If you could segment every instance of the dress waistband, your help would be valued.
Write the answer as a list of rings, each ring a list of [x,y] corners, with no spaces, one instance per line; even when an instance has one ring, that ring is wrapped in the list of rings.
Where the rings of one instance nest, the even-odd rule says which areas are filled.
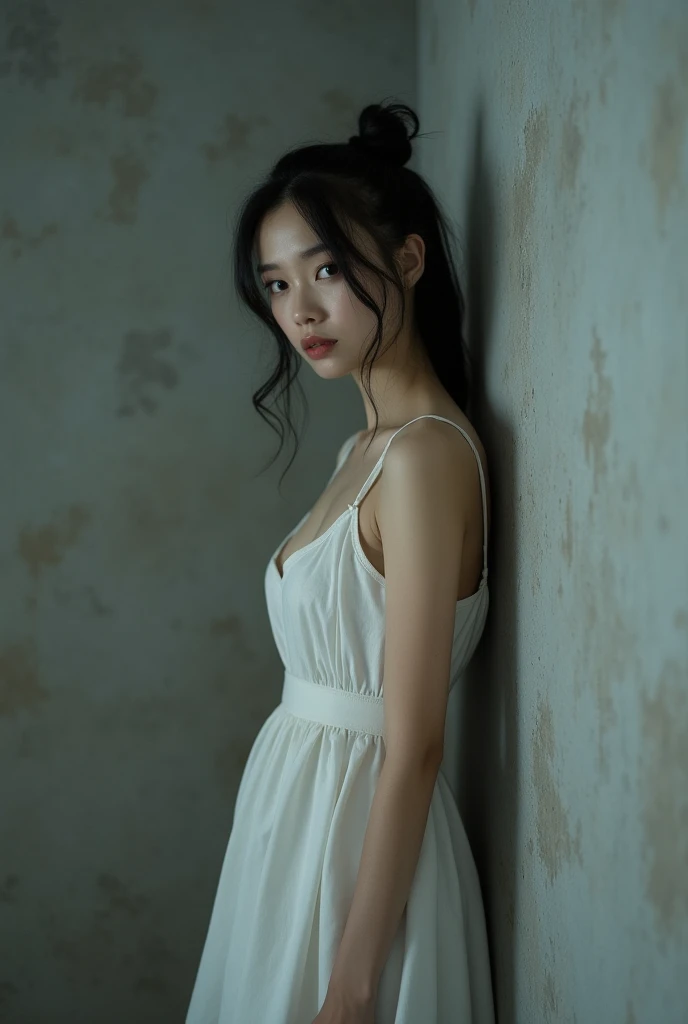
[[[336,688],[324,684],[314,683],[285,671],[282,695],[282,705],[293,715],[312,721],[331,726],[382,737],[384,724],[383,697],[379,697]]]

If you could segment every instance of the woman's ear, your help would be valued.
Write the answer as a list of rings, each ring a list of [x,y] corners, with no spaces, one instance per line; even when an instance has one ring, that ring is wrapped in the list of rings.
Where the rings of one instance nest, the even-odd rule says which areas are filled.
[[[412,288],[423,274],[425,262],[425,244],[421,236],[417,234],[409,234],[402,247],[398,250],[397,261],[406,289]]]

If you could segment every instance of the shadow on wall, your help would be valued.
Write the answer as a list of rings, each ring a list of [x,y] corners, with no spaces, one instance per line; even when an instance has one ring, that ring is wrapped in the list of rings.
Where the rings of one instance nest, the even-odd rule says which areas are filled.
[[[488,539],[489,579],[499,578],[499,588],[490,594],[490,610],[481,642],[465,675],[465,684],[460,696],[459,776],[458,801],[481,879],[487,919],[496,1014],[500,1024],[511,1024],[515,1018],[515,964],[514,941],[515,874],[518,800],[516,771],[519,761],[517,724],[515,599],[506,589],[515,580],[514,549],[513,443],[506,424],[495,422],[484,406],[483,371],[491,338],[496,266],[495,195],[484,152],[484,115],[481,103],[476,110],[472,167],[465,207],[466,240],[465,253],[467,312],[467,331],[474,372],[472,418],[489,458],[493,509],[500,508],[499,522],[493,516]]]

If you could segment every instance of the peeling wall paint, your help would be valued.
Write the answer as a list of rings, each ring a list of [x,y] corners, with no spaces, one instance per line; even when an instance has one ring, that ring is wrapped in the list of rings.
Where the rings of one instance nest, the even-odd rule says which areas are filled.
[[[571,5],[517,0],[508,4],[435,0],[419,13],[419,115],[430,138],[418,142],[419,167],[442,198],[462,233],[470,344],[482,389],[476,423],[489,457],[496,498],[491,557],[491,613],[462,708],[465,749],[458,788],[485,891],[500,1024],[622,1021],[626,1024],[683,1024],[688,1003],[688,871],[688,632],[688,535],[684,511],[688,506],[688,313],[685,270],[688,260],[688,14],[682,0],[575,0]]]
[[[647,895],[651,901],[656,917],[657,934],[663,938],[680,937],[688,916],[688,764],[688,687],[684,663],[672,659],[663,664],[659,681],[653,692],[643,694],[642,721],[644,752],[642,772],[644,793],[643,806],[644,845],[647,862]]]
[[[579,819],[573,831],[559,787],[559,783],[554,773],[557,767],[557,750],[555,742],[553,716],[549,698],[545,696],[539,699],[533,746],[533,781],[537,804],[537,846],[540,859],[546,870],[550,883],[554,881],[562,865],[575,859],[582,865],[581,840],[581,823]]]
[[[121,113],[124,118],[142,118],[149,117],[154,109],[159,90],[156,84],[145,77],[143,63],[140,55],[126,46],[120,46],[118,59],[98,62],[88,65],[82,72],[72,94],[73,99],[78,99],[87,104],[95,104],[104,109],[116,95],[119,99]]]

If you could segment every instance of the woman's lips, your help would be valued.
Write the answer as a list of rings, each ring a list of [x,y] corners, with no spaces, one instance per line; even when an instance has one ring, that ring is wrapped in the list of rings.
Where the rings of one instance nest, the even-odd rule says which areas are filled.
[[[336,343],[336,339],[323,339],[322,343],[318,343],[307,348],[306,349],[306,354],[313,359],[318,359],[328,354],[332,349]]]
[[[327,336],[320,336],[313,334],[302,339],[301,346],[305,350],[317,343],[332,342],[338,340]]]

